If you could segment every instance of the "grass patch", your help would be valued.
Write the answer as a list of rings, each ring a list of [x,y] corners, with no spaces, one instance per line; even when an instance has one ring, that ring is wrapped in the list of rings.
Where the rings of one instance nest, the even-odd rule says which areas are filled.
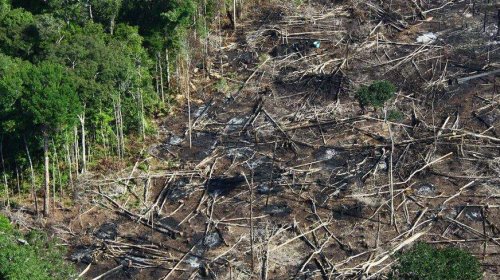
[[[417,243],[412,249],[400,254],[398,262],[393,268],[388,279],[395,280],[475,280],[482,279],[481,267],[479,261],[469,253],[459,248],[450,247],[442,249],[438,249],[430,245],[423,243]]]

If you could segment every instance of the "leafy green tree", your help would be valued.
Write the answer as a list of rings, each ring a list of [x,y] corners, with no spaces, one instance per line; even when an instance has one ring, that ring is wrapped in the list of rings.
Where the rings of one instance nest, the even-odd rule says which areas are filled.
[[[47,2],[48,7],[47,10],[50,11],[56,17],[63,19],[67,23],[85,24],[91,17],[91,7],[89,7],[89,1],[71,0],[52,0]]]
[[[25,93],[21,98],[21,104],[24,110],[24,118],[34,130],[39,132],[43,138],[44,163],[45,177],[44,208],[44,215],[48,216],[50,212],[49,205],[50,194],[49,151],[49,140],[51,136],[61,130],[73,125],[76,121],[77,114],[80,112],[80,105],[71,77],[65,69],[60,65],[48,62],[42,62],[41,64],[32,67],[26,76],[25,85]]]
[[[35,40],[36,36],[34,25],[34,18],[32,14],[22,9],[10,9],[8,5],[4,3],[0,6],[2,10],[0,12],[0,50],[5,54],[18,57],[25,58],[25,59],[32,55],[34,51]]]
[[[22,77],[23,73],[23,62],[17,59],[13,59],[0,53],[0,163],[4,188],[7,204],[9,203],[9,194],[7,169],[9,154],[12,156],[18,149],[18,145],[13,144],[17,142],[18,136],[22,131],[20,124],[20,113],[18,103],[23,91],[23,81]]]
[[[372,106],[376,108],[384,106],[385,102],[393,97],[396,91],[396,87],[389,81],[382,80],[380,81],[374,81],[371,85],[367,86],[363,86],[359,89],[357,93],[357,97],[362,107],[363,106]]]
[[[392,269],[390,275],[390,279],[397,280],[420,280],[424,279],[429,280],[475,280],[482,279],[481,267],[479,261],[469,253],[461,249],[450,247],[442,249],[437,249],[425,243],[418,243],[413,248],[406,252],[399,255],[398,263]]]
[[[171,1],[171,5],[169,10],[161,14],[165,21],[165,28],[167,35],[167,43],[169,47],[175,49],[173,50],[179,49],[184,46],[184,42],[188,28],[193,24],[193,17],[197,11],[197,7],[196,3],[192,0],[181,1],[177,0],[175,1]]]
[[[16,59],[0,54],[0,131],[0,135],[3,135],[16,132],[18,124],[19,110],[18,112],[17,102],[21,96],[23,91],[23,71],[20,60]]]
[[[4,19],[3,18],[10,9],[9,1],[7,0],[0,0],[0,19]]]
[[[53,16],[52,14],[47,13],[35,16],[35,23],[36,35],[37,51],[34,55],[34,61],[39,61],[45,57],[47,48],[49,48],[59,41],[65,36],[64,32],[66,24],[60,19]]]
[[[92,0],[91,2],[93,13],[93,17],[98,21],[108,25],[110,33],[114,34],[115,22],[122,4],[122,0]]]

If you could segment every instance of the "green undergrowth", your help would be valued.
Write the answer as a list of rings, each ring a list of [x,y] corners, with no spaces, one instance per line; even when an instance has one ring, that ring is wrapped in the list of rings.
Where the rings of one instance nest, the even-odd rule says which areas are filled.
[[[24,234],[13,228],[9,220],[4,216],[0,215],[0,280],[24,280],[29,279],[31,280],[74,279],[75,274],[75,270],[72,265],[66,262],[63,257],[65,253],[64,248],[57,245],[54,241],[50,240],[46,234],[42,232],[33,230],[26,234]]]
[[[468,252],[458,248],[451,247],[439,249],[424,243],[418,243],[411,249],[399,255],[397,264],[393,268],[388,279],[397,280],[475,280],[482,279],[481,267],[479,261]]]
[[[363,86],[359,89],[357,93],[357,97],[359,101],[361,106],[372,106],[376,108],[383,107],[385,103],[393,97],[396,91],[396,87],[391,82],[384,80],[379,81],[375,81],[368,86]]]

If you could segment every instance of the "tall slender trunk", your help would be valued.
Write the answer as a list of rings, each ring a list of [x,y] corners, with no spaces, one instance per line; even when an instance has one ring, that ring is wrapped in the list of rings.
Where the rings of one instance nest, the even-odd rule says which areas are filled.
[[[163,73],[163,69],[161,61],[161,55],[158,51],[158,58],[159,76],[159,86],[161,98],[163,103],[165,102],[164,88]]]
[[[57,175],[59,186],[60,197],[60,201],[62,201],[63,195],[63,190],[62,185],[63,187],[62,181],[60,167],[59,158],[54,140],[52,140],[52,144],[54,153],[54,158],[53,162],[55,162],[54,177],[54,184],[55,186],[56,176]],[[56,193],[54,188],[54,197]],[[54,204],[55,202],[55,197],[54,199]]]
[[[123,158],[125,149],[124,146],[123,122],[122,112],[121,101],[121,97],[119,93],[116,101],[115,104],[115,111],[116,121],[115,119],[117,134],[117,142],[118,154],[120,158]]]
[[[144,105],[142,91],[140,87],[138,87],[137,90],[139,106],[139,116],[141,124],[141,131],[142,140],[145,140],[145,131],[146,127],[145,122],[145,118]],[[138,69],[139,83],[142,84],[142,76],[140,70],[141,72],[140,66]]]
[[[233,18],[233,29],[236,29],[236,0],[233,0],[233,16],[232,14]]]
[[[56,209],[55,205],[56,201],[56,165],[54,158],[52,161],[52,209]]]
[[[78,129],[76,125],[74,127],[74,155],[73,159],[75,164],[75,168],[76,174],[78,177],[79,167],[79,144],[78,133]]]
[[[100,125],[100,129],[99,129],[101,140],[103,145],[105,158],[108,158],[108,149],[106,136],[107,134],[107,132],[105,136],[105,127],[104,122],[101,122]],[[97,138],[97,134],[96,137],[96,143],[98,143]],[[100,110],[101,112],[101,109]]]
[[[121,94],[119,97],[119,110],[120,126],[120,134],[121,148],[122,150],[121,153],[123,157],[125,153],[125,151],[124,132],[122,131],[124,130],[123,123],[123,119],[121,103]]]
[[[114,34],[115,20],[115,16],[112,16],[110,22],[110,34],[112,35]]]
[[[204,56],[203,54],[203,59],[204,77],[207,78],[209,74],[208,59],[208,53],[209,37],[209,32],[207,20],[207,5],[206,0],[203,0],[203,11],[204,27],[205,37],[203,49]]]
[[[44,217],[48,217],[50,213],[50,182],[49,161],[48,140],[48,134],[45,132],[43,136],[44,140],[44,168],[45,172],[44,181],[45,190],[44,195]]]
[[[0,140],[0,155],[2,167],[4,183],[5,192],[6,196],[6,208],[9,209],[10,205],[10,198],[9,194],[8,181],[7,179],[5,166],[3,152],[3,137],[1,137]]]
[[[35,175],[32,161],[29,150],[27,142],[24,136],[23,139],[25,144],[25,148],[27,153],[28,160],[30,165],[31,179],[31,185],[32,193],[35,205],[35,210],[37,217],[39,213],[38,200],[36,192],[35,179]]]
[[[92,4],[91,6],[90,1],[88,1],[87,4],[88,4],[89,12],[89,16],[92,21],[93,19]]]
[[[82,168],[81,172],[83,175],[86,171],[87,165],[86,144],[86,140],[85,123],[85,113],[82,113],[82,114],[78,116],[81,126],[81,135],[82,155]]]
[[[188,107],[188,124],[189,142],[189,146],[191,150],[192,146],[192,125],[191,106],[190,87],[189,73],[190,65],[190,60],[189,55],[188,53],[186,60],[186,67],[185,72],[186,76],[185,80],[186,80],[187,99]]]
[[[67,157],[66,157],[68,165],[68,174],[72,191],[74,191],[74,185],[72,171],[72,167],[71,154],[69,144],[67,138],[66,141],[65,145],[66,149]]]
[[[179,54],[177,54],[175,59],[176,63],[175,64],[175,74],[174,76],[177,81],[178,81],[176,84],[176,89],[179,93],[181,90],[182,85],[181,78],[182,78],[180,74],[180,70],[182,61]]]
[[[156,91],[156,95],[160,97],[161,99],[160,86],[160,77],[159,66],[160,60],[158,55],[157,53],[155,64],[155,79]]]
[[[170,89],[171,82],[170,73],[170,67],[169,56],[168,49],[165,49],[166,68],[167,82],[167,89]]]
[[[142,140],[145,140],[145,128],[146,130],[145,118],[144,105],[142,93],[140,89],[139,89],[138,95],[139,93],[140,113],[141,126],[141,130]]]
[[[17,186],[17,194],[19,198],[21,194],[20,183],[21,185],[20,181],[19,170],[16,162],[16,170]]]
[[[114,103],[114,107],[115,121],[116,138],[117,154],[120,159],[122,157],[121,154],[120,140],[119,125],[119,118],[117,101],[115,99]]]
[[[92,161],[92,140],[95,140],[95,135],[94,138],[90,138],[86,140],[86,148],[87,152],[86,163],[87,163],[86,168],[88,168],[88,163]]]

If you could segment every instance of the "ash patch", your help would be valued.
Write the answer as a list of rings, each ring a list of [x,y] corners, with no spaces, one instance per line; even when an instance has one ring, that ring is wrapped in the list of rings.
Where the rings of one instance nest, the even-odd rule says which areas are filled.
[[[223,243],[223,242],[222,238],[219,232],[215,231],[215,232],[208,233],[203,239],[203,245],[207,247],[208,249],[212,249],[217,247]]]
[[[173,145],[179,145],[183,142],[183,138],[179,136],[175,135],[171,135],[168,141],[168,144]]]
[[[183,145],[184,149],[181,149],[179,155],[181,159],[188,160],[194,160],[199,161],[204,159],[212,153],[215,148],[217,144],[218,135],[216,133],[208,132],[199,132],[193,134],[191,139],[192,147],[190,148],[185,146],[188,141],[184,141]]]
[[[253,170],[254,176],[254,180],[257,181],[265,181],[270,179],[272,173],[276,175],[282,173],[282,169],[281,171],[276,164],[273,165],[272,159],[268,157],[261,157],[253,160],[249,161],[249,165],[252,170]]]
[[[489,112],[483,113],[478,116],[479,119],[488,126],[490,127],[495,126],[500,122],[500,109],[496,109]]]
[[[273,49],[270,53],[271,56],[276,57],[285,56],[290,54],[297,53],[306,54],[317,48],[318,44],[314,42],[317,42],[313,40],[305,40],[297,42],[296,42],[289,44],[281,44],[273,48]]]
[[[174,182],[168,191],[166,196],[169,201],[175,202],[185,198],[188,197],[192,190],[189,186],[189,181],[187,178],[183,178]]]
[[[234,148],[228,149],[227,154],[227,155],[231,157],[235,160],[242,159],[249,159],[255,152],[255,151],[248,147],[243,147],[239,148]]]
[[[79,263],[89,264],[93,262],[94,258],[93,254],[95,249],[95,248],[90,247],[78,246],[70,256],[70,260],[74,262]]]
[[[207,186],[208,193],[214,196],[219,195],[227,195],[232,191],[243,184],[245,180],[243,176],[236,176],[234,177],[216,177],[211,179],[207,182]]]
[[[193,268],[200,268],[204,265],[202,256],[209,250],[219,247],[223,243],[223,239],[221,235],[218,231],[213,231],[206,234],[200,233],[194,235],[190,243],[194,246],[192,253],[187,259],[186,262]]]
[[[348,220],[354,218],[362,218],[363,216],[364,205],[360,203],[356,203],[352,204],[344,204],[333,209],[333,215],[335,219],[342,220]]]
[[[416,195],[423,196],[431,196],[435,195],[436,191],[436,187],[433,184],[429,183],[423,183],[413,188]]]
[[[174,230],[178,230],[180,229],[179,224],[179,222],[175,219],[171,217],[165,217],[158,220],[158,223],[169,228],[176,229]]]
[[[292,209],[285,203],[280,203],[282,204],[271,204],[266,206],[262,209],[264,213],[268,214],[272,216],[279,217],[284,217],[289,215],[292,213]]]
[[[323,165],[327,166],[326,167],[331,169],[344,167],[347,163],[346,158],[346,154],[336,150],[327,148],[322,148],[315,152],[314,156],[316,161],[323,161]]]
[[[106,223],[102,225],[101,225],[99,229],[94,233],[95,237],[105,240],[115,240],[118,235],[117,229],[117,225],[114,223]]]
[[[277,185],[275,185],[271,186],[271,184],[266,182],[261,184],[257,187],[257,193],[263,195],[273,194],[277,194],[283,191],[283,189],[281,186]]]
[[[473,206],[461,206],[456,208],[459,214],[463,209],[463,214],[467,219],[471,221],[478,222],[483,220],[483,216],[481,212],[481,207]]]
[[[243,126],[247,120],[249,118],[245,117],[234,117],[227,122],[226,127],[226,131],[229,132],[234,132],[242,128],[243,128]]]

